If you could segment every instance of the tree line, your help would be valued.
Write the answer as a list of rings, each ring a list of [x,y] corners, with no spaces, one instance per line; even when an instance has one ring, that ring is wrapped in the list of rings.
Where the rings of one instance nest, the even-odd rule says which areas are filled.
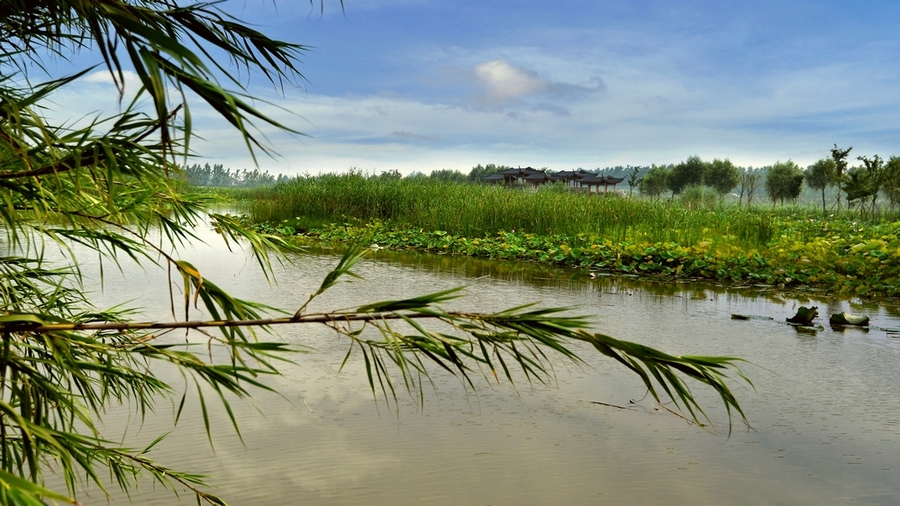
[[[805,186],[821,195],[822,212],[827,212],[829,206],[827,192],[832,195],[831,209],[854,208],[865,214],[877,212],[880,197],[887,201],[887,205],[892,211],[900,202],[900,157],[892,156],[886,162],[878,155],[856,157],[862,164],[849,168],[848,157],[853,147],[842,149],[835,145],[829,157],[824,157],[803,169],[791,160],[756,169],[735,167],[728,159],[705,161],[694,155],[674,166],[653,166],[639,179],[638,184],[641,193],[656,198],[669,190],[673,197],[693,186],[708,186],[721,195],[736,191],[741,203],[745,195],[749,204],[758,190],[763,189],[773,205],[796,201]]]
[[[182,167],[182,173],[186,182],[192,186],[211,187],[254,187],[270,185],[287,181],[291,178],[283,174],[273,175],[267,171],[240,169],[225,168],[223,164],[212,164],[207,163],[203,165],[197,164]]]
[[[709,188],[720,197],[733,193],[742,205],[745,199],[749,205],[761,190],[774,205],[796,202],[805,188],[815,192],[820,199],[823,213],[829,210],[856,209],[865,214],[878,212],[879,204],[893,210],[900,207],[900,157],[892,156],[886,161],[878,155],[855,157],[860,164],[850,168],[848,159],[853,147],[842,149],[835,144],[829,155],[818,160],[804,169],[791,160],[757,168],[736,166],[728,159],[704,160],[695,155],[675,164],[641,166],[624,165],[586,170],[592,174],[624,177],[632,190],[638,189],[641,194],[657,200],[667,194],[672,198],[698,187]],[[484,177],[499,173],[512,167],[506,165],[480,164],[472,168],[468,174],[452,169],[435,170],[428,175],[416,171],[406,177],[423,178],[462,183],[481,182]],[[401,177],[398,171],[393,171],[394,177]]]

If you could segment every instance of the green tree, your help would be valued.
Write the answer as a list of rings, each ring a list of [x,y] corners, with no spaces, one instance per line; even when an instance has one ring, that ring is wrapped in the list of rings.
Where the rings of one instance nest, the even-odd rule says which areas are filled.
[[[777,162],[770,167],[767,173],[765,184],[765,188],[766,192],[773,202],[773,206],[779,201],[784,204],[785,199],[795,200],[800,194],[804,177],[800,168],[793,161],[789,160],[786,162]]]
[[[876,209],[877,196],[881,190],[884,168],[884,161],[876,154],[872,159],[861,155],[858,159],[863,162],[863,166],[854,167],[845,173],[840,188],[845,193],[849,209],[856,205],[862,214],[874,213]]]
[[[699,156],[690,156],[685,160],[676,165],[671,171],[667,180],[667,188],[672,191],[673,196],[681,192],[689,186],[702,184],[704,175],[707,165]]]
[[[760,182],[762,179],[762,174],[757,170],[749,168],[741,172],[741,176],[739,190],[739,204],[742,204],[744,194],[746,193],[748,206],[751,205],[753,196],[754,196],[759,188]]]
[[[670,170],[667,166],[656,166],[654,165],[639,182],[639,189],[642,194],[650,196],[652,198],[658,199],[662,193],[668,189],[667,182],[669,178]]]
[[[432,179],[443,181],[462,183],[466,182],[469,180],[466,174],[452,169],[441,169],[439,170],[435,170],[431,172],[430,177]]]
[[[721,196],[728,193],[739,184],[741,171],[727,158],[725,160],[715,159],[707,165],[703,173],[703,184],[712,188]]]
[[[643,167],[637,166],[635,167],[631,167],[630,172],[628,176],[629,188],[629,196],[633,196],[633,192],[634,188],[640,184],[642,178],[638,177]]]
[[[488,164],[484,166],[480,164],[472,168],[467,177],[470,182],[481,182],[484,177],[497,174],[511,167],[503,165]]]
[[[713,387],[728,409],[743,414],[722,377],[735,359],[674,356],[589,331],[587,320],[527,306],[494,314],[457,313],[436,306],[456,296],[455,291],[367,304],[350,311],[309,314],[307,304],[351,271],[363,252],[352,247],[308,301],[283,317],[266,317],[267,307],[226,294],[203,269],[178,258],[179,246],[196,239],[192,229],[210,220],[223,239],[244,242],[268,274],[270,255],[294,250],[287,241],[248,230],[234,217],[210,212],[204,197],[191,192],[175,159],[188,155],[192,134],[187,96],[198,97],[241,133],[250,153],[269,152],[252,126],[256,122],[287,129],[255,108],[236,77],[237,68],[260,73],[275,83],[298,78],[297,62],[302,46],[274,40],[221,12],[215,3],[176,2],[172,0],[21,1],[0,1],[3,27],[0,41],[0,182],[3,186],[0,223],[6,235],[0,269],[0,504],[74,503],[81,481],[128,488],[136,475],[146,474],[169,488],[183,487],[210,505],[223,502],[203,490],[198,476],[164,467],[147,456],[151,448],[133,450],[103,438],[101,423],[106,407],[123,402],[151,411],[159,401],[181,394],[156,373],[161,362],[177,367],[202,396],[212,394],[230,411],[228,398],[249,396],[254,388],[267,388],[261,377],[279,373],[275,365],[291,351],[284,343],[262,341],[251,329],[262,326],[316,324],[332,326],[366,360],[371,387],[387,397],[432,363],[472,383],[471,372],[488,369],[511,380],[511,366],[544,380],[551,373],[550,354],[578,362],[570,345],[583,342],[636,372],[655,398],[658,387],[696,418],[704,416],[684,381],[689,378]],[[166,322],[141,323],[127,320],[125,311],[94,308],[81,289],[83,279],[71,246],[78,243],[106,263],[132,260],[161,264],[183,283],[183,315]],[[53,91],[72,84],[91,69],[39,84],[31,74],[47,52],[61,56],[96,49],[120,91],[125,91],[124,71],[133,69],[142,84],[120,113],[77,128],[48,122],[42,112]],[[159,330],[206,328],[202,343],[158,341]],[[45,245],[57,244],[70,254],[61,265],[42,255]],[[49,490],[43,476],[49,468],[65,479],[66,490]],[[207,322],[190,320],[194,303],[213,318]],[[206,52],[212,46],[223,52],[233,66]],[[215,78],[221,71],[235,89],[228,90]],[[200,408],[207,427],[211,424],[202,401]],[[420,318],[433,321],[427,328],[416,323]],[[149,102],[149,114],[139,107]]]
[[[837,144],[834,144],[834,148],[831,149],[832,158],[835,164],[835,171],[833,175],[832,184],[838,188],[836,196],[836,204],[839,210],[841,207],[841,185],[843,184],[848,165],[847,158],[850,152],[854,148],[850,147],[845,149],[838,148]]]
[[[836,166],[833,158],[824,158],[817,161],[808,167],[805,176],[806,183],[812,189],[821,191],[823,215],[826,212],[826,208],[825,191],[827,187],[831,185],[836,173]]]
[[[884,175],[882,191],[888,199],[890,204],[890,208],[893,210],[900,200],[900,157],[895,156],[891,156],[885,165],[884,170]]]

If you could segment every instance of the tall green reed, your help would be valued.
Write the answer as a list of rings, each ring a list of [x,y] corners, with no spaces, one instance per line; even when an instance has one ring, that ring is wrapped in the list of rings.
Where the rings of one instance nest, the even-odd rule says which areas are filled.
[[[704,241],[733,243],[748,247],[762,247],[773,237],[774,224],[770,214],[758,211],[746,211],[733,207],[687,207],[674,203],[629,198],[614,194],[602,195],[547,190],[529,191],[493,186],[451,183],[421,179],[393,179],[370,177],[356,173],[298,178],[274,187],[246,192],[242,195],[250,200],[250,214],[256,222],[286,223],[302,229],[329,223],[354,223],[380,221],[394,225],[431,231],[437,230],[468,237],[492,235],[500,231],[514,231],[544,235],[562,235],[590,240],[598,237],[618,242],[626,241],[675,242],[685,245],[695,245]]]

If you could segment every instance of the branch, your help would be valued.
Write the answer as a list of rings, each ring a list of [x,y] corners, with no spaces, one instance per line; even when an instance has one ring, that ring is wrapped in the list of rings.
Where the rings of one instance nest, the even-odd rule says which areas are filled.
[[[292,317],[234,320],[205,320],[161,322],[157,321],[145,322],[120,322],[46,323],[36,314],[11,314],[0,317],[0,332],[20,332],[43,333],[67,331],[140,330],[219,328],[224,327],[256,327],[272,325],[347,322],[359,322],[372,323],[386,320],[431,319],[437,318],[434,314],[385,312],[381,313],[319,313],[296,317]],[[449,312],[445,315],[452,319],[462,318],[471,319],[480,319],[492,316],[488,314]]]

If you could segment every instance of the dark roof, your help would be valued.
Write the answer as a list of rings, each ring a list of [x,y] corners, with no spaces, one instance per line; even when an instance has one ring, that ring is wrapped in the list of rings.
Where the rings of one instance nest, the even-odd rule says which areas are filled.
[[[531,167],[527,167],[523,168],[519,167],[517,168],[512,168],[504,170],[500,174],[508,176],[522,177],[537,173],[543,173],[543,171],[538,170]]]
[[[496,175],[491,175],[481,178],[485,181],[493,182],[496,181],[501,181],[505,178],[503,176],[499,174],[494,174]]]
[[[555,181],[559,179],[551,175],[544,172],[537,171],[531,174],[527,175],[524,179],[529,182]]]
[[[552,174],[555,178],[563,180],[570,180],[579,177],[575,171],[560,171]]]

